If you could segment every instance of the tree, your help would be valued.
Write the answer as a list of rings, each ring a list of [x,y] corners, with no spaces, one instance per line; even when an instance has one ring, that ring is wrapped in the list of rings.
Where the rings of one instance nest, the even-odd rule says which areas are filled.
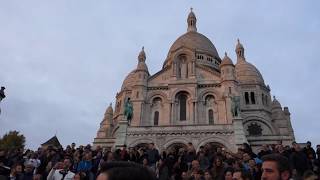
[[[0,140],[0,149],[9,150],[19,149],[24,148],[25,144],[25,138],[23,134],[19,135],[19,132],[17,131],[9,131],[9,133],[5,134]]]

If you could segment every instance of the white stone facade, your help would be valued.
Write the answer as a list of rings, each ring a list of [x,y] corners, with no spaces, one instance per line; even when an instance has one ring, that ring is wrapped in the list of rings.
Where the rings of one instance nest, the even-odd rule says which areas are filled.
[[[136,146],[146,143],[154,142],[158,149],[165,150],[175,144],[185,145],[191,141],[196,149],[205,144],[210,143],[235,151],[239,144],[247,142],[256,148],[265,143],[272,144],[278,143],[289,144],[294,140],[294,135],[290,120],[290,113],[287,107],[283,109],[276,99],[271,100],[270,87],[265,84],[262,76],[256,67],[248,62],[245,57],[243,45],[238,41],[236,47],[237,63],[233,64],[232,60],[227,55],[221,60],[215,47],[207,37],[197,32],[195,14],[191,11],[187,19],[188,27],[187,32],[178,38],[171,47],[161,70],[153,75],[149,74],[146,62],[146,56],[143,48],[138,57],[138,66],[125,79],[120,91],[116,95],[115,110],[109,105],[94,141],[95,146],[101,146],[109,148],[125,144],[129,146]],[[231,96],[240,96],[241,118],[233,118],[231,111]],[[129,126],[124,119],[124,106],[129,97],[133,105],[133,117]]]

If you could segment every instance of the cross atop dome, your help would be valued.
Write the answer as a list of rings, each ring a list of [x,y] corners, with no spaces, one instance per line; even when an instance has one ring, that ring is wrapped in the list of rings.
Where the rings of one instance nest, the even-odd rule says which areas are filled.
[[[190,31],[193,32],[197,32],[196,23],[197,20],[195,15],[193,11],[193,10],[192,6],[190,9],[190,13],[189,13],[187,21],[188,25],[188,27],[187,31],[190,32]]]

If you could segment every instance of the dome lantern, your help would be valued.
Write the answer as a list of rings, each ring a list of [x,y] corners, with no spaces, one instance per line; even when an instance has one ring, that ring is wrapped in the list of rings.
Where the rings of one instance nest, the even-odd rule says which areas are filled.
[[[188,32],[192,31],[193,32],[197,32],[196,23],[197,20],[195,15],[193,11],[193,8],[190,8],[191,12],[189,13],[187,21],[188,25],[188,29],[187,30]]]
[[[142,49],[139,54],[138,57],[138,62],[137,69],[135,70],[139,70],[146,71],[148,74],[148,68],[145,62],[146,60],[146,55],[144,49],[144,47],[142,47]]]
[[[237,59],[238,61],[241,60],[245,60],[244,52],[244,48],[242,44],[241,44],[239,39],[237,39],[237,43],[236,48],[235,50],[237,55]]]
[[[146,58],[146,55],[144,51],[144,47],[142,47],[142,49],[139,54],[138,57],[139,62],[145,62]]]

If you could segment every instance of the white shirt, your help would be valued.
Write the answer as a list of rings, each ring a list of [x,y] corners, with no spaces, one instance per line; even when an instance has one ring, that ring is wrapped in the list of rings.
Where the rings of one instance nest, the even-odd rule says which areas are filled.
[[[47,180],[61,180],[63,176],[60,172],[62,169],[56,169],[58,170],[52,169],[51,170],[48,176],[47,175]],[[69,171],[68,172],[64,178],[64,180],[72,180],[75,174],[73,172]]]
[[[34,166],[32,167],[38,168],[40,166],[41,162],[39,159],[28,159],[27,161],[26,159],[25,165],[27,164],[31,164]]]

